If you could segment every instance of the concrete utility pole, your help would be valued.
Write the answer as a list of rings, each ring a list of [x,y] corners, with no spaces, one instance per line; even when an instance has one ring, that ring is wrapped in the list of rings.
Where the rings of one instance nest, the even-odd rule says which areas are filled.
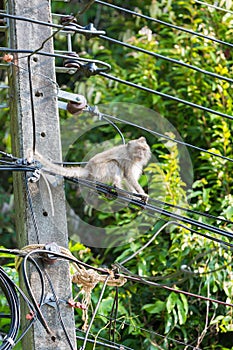
[[[14,59],[10,74],[11,121],[12,149],[13,154],[20,157],[26,157],[27,149],[35,147],[42,154],[47,157],[58,161],[61,160],[61,149],[59,119],[57,105],[55,67],[54,58],[33,54],[30,59],[30,67],[25,53],[14,54]],[[18,247],[21,248],[27,245],[40,244],[55,242],[60,246],[67,247],[68,241],[63,184],[59,183],[56,187],[50,186],[52,195],[54,210],[54,215],[52,215],[51,196],[43,177],[35,184],[29,184],[32,197],[32,203],[38,230],[37,234],[33,223],[26,192],[24,176],[20,174],[14,174],[14,183],[16,224]],[[46,333],[38,320],[23,339],[23,349],[30,350],[70,349],[71,345],[68,344],[63,330],[60,324],[56,307],[45,304],[42,310],[49,327],[57,339],[52,340],[51,335]],[[52,28],[20,20],[10,19],[9,44],[11,48],[21,50],[36,50],[43,46],[43,51],[53,52],[53,39],[46,40],[52,35]],[[9,0],[7,12],[11,14],[51,23],[51,12],[49,0]],[[71,297],[71,285],[68,262],[57,261],[52,265],[45,265],[45,269],[51,278],[57,295],[59,299],[66,300]],[[73,310],[64,303],[60,303],[61,315],[72,345],[76,349],[75,328]],[[41,286],[38,274],[31,266],[29,272],[29,278],[35,294],[39,300],[41,290]],[[21,310],[23,323],[28,309]],[[30,95],[30,80],[29,67],[31,72],[31,79],[32,95]],[[51,293],[47,282],[46,293]]]

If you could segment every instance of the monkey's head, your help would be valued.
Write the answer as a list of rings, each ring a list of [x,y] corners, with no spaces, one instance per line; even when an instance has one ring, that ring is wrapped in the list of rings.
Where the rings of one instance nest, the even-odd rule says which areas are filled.
[[[134,161],[138,161],[141,162],[142,165],[146,165],[149,160],[151,156],[151,153],[149,145],[148,145],[145,137],[140,137],[140,138],[133,140],[129,141],[127,145],[128,150],[129,154],[132,158]]]

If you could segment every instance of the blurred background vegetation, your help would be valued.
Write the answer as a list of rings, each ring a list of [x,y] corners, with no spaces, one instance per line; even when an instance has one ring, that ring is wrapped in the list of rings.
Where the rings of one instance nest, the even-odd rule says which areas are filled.
[[[129,282],[119,292],[119,307],[116,340],[134,349],[187,349],[184,345],[178,344],[170,339],[174,338],[204,349],[233,349],[233,335],[232,309],[192,298],[162,289]],[[231,250],[201,236],[191,233],[186,229],[173,226],[157,236],[153,243],[139,255],[127,263],[126,267],[133,273],[154,277],[155,281],[179,289],[233,303],[232,290],[233,280]],[[232,197],[233,169],[232,162],[189,148],[194,178],[190,180],[191,174],[182,173],[181,154],[176,143],[154,138],[145,132],[153,153],[160,163],[151,162],[144,171],[150,179],[151,198],[158,199],[161,194],[164,201],[228,219],[233,221]],[[105,61],[112,66],[112,75],[192,102],[231,115],[232,111],[232,87],[228,82],[210,77],[182,66],[116,45],[102,39],[94,38],[87,41],[83,36],[77,34],[73,40],[73,49],[81,56]],[[85,95],[90,105],[102,105],[110,103],[132,103],[151,109],[169,121],[185,141],[232,159],[232,121],[180,103],[151,94],[96,76],[78,81],[75,76],[59,74],[57,80],[62,89]],[[231,78],[233,57],[232,51],[229,47],[119,11],[94,3],[85,14],[77,17],[79,24],[85,25],[91,22],[99,29],[105,30],[108,36],[148,50],[198,67]],[[81,245],[70,240],[70,250],[86,262],[98,266],[109,265],[116,260],[120,261],[129,256],[148,241],[161,224],[158,218],[149,218],[142,212],[129,207],[120,213],[103,213],[88,206],[83,206],[77,196],[77,188],[66,186],[67,199],[74,212],[91,225],[103,225],[107,229],[113,227],[122,227],[137,218],[139,225],[148,225],[141,235],[136,232],[137,228],[128,226],[136,239],[115,248],[101,249]],[[233,44],[233,14],[202,5],[193,1],[169,0],[123,1],[107,1],[144,14]],[[12,173],[1,172],[0,183],[0,233],[1,245],[10,248],[17,247],[14,219]],[[113,127],[104,125],[84,134],[75,146],[72,141],[64,140],[71,146],[67,156],[70,161],[82,160],[86,149],[91,150],[97,144],[110,139],[115,143],[121,142]],[[105,337],[108,331],[104,328],[108,320],[114,298],[114,289],[108,288],[106,292],[92,332]],[[11,152],[9,111],[4,109],[0,111],[0,150]],[[67,3],[52,1],[53,13],[77,15],[79,8],[76,0]],[[127,139],[138,137],[143,133],[136,128],[118,124]],[[219,221],[196,216],[197,220],[217,226],[231,232],[232,226]],[[60,34],[55,37],[55,49],[64,49],[65,38]],[[217,5],[233,11],[232,1],[218,0]],[[65,124],[71,115],[61,110],[61,125]],[[82,119],[78,121],[85,127],[93,123],[91,117]],[[99,290],[97,286],[92,296],[93,304],[98,300]],[[81,314],[77,313],[77,325],[82,327]],[[165,186],[162,194],[157,192],[161,183]],[[147,186],[146,180],[142,178],[142,184]],[[163,334],[164,338],[155,333]],[[10,98],[2,95],[4,99]]]

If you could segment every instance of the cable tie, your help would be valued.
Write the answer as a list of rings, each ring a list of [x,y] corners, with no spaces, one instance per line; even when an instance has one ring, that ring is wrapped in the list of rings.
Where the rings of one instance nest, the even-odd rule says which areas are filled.
[[[35,170],[29,178],[28,176],[28,181],[31,182],[35,183],[39,181],[41,174],[41,170],[39,169],[35,169]]]
[[[103,115],[99,110],[97,106],[90,106],[88,105],[84,110],[84,112],[88,112],[89,113],[93,116],[97,116],[99,121],[101,121],[103,119]]]
[[[77,33],[77,31],[80,31],[80,34],[83,34],[86,38],[88,40],[93,37],[94,37],[107,34],[106,33],[106,32],[102,30],[97,30],[92,22],[83,27],[79,25],[78,26],[77,19],[72,15],[65,15],[60,18],[60,22],[64,27],[63,31],[71,31]]]
[[[70,57],[65,59],[63,64],[65,68],[75,68],[76,70],[76,75],[77,79],[79,79],[83,77],[89,77],[106,72],[107,72],[111,69],[111,65],[107,64],[107,63],[102,61],[90,60],[86,63],[84,63],[83,59],[81,59],[77,53],[71,53],[66,55]],[[101,68],[96,65],[99,64],[103,66]]]
[[[9,344],[13,347],[16,345],[13,338],[9,337],[5,337],[7,338],[4,338],[3,342],[6,342],[11,343]]]

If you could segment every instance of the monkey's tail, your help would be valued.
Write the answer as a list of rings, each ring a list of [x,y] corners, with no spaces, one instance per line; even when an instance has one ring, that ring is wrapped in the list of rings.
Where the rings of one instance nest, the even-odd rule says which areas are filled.
[[[51,161],[40,154],[39,152],[35,151],[33,158],[38,161],[42,164],[42,168],[45,172],[54,173],[54,174],[72,178],[72,177],[77,178],[87,178],[89,174],[88,170],[84,168],[78,166],[76,167],[63,167],[59,165],[55,164]]]

